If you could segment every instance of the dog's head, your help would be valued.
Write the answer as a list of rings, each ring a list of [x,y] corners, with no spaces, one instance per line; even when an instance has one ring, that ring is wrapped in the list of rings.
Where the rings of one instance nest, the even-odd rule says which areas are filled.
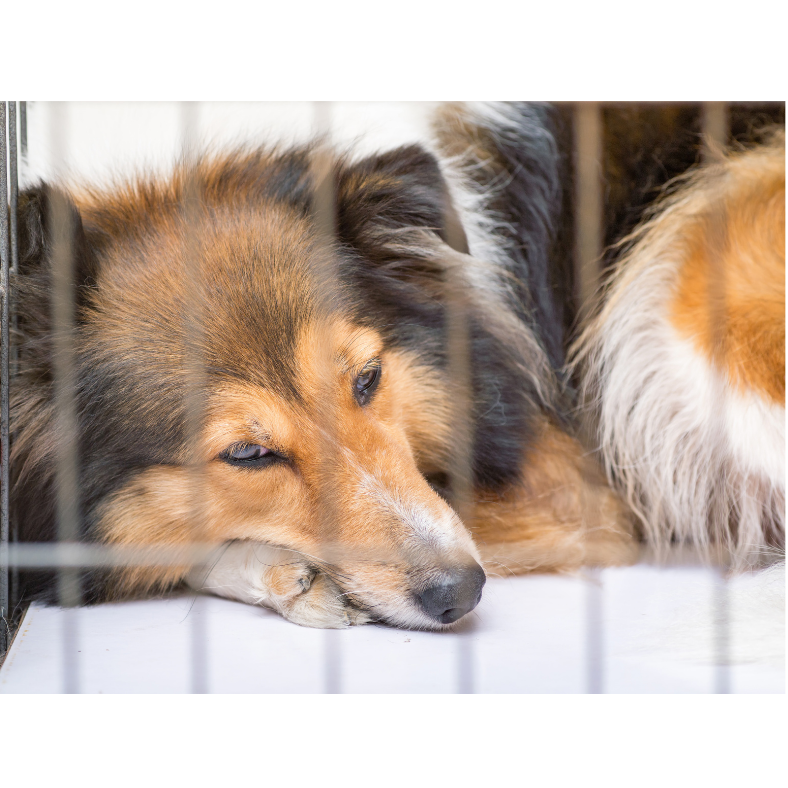
[[[353,601],[377,619],[404,626],[437,627],[453,622],[477,605],[484,579],[473,540],[452,508],[424,476],[445,473],[452,440],[453,384],[446,370],[441,266],[417,247],[416,237],[461,238],[436,161],[415,147],[358,162],[332,165],[334,227],[328,235],[315,212],[314,151],[306,149],[286,154],[246,153],[197,164],[164,183],[148,182],[109,194],[83,195],[74,202],[44,188],[23,198],[22,298],[40,305],[22,317],[28,339],[23,349],[23,381],[15,401],[15,497],[30,538],[41,538],[46,526],[40,514],[53,494],[52,415],[49,322],[41,303],[50,287],[52,201],[69,217],[77,282],[76,358],[83,513],[91,538],[133,545],[256,540],[298,551],[323,568]],[[184,574],[178,569],[128,569],[110,578],[109,596],[170,585]]]

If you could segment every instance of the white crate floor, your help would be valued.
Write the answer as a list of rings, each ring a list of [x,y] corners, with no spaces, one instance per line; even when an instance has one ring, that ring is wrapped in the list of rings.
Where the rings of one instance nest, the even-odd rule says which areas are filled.
[[[338,690],[348,693],[449,693],[458,691],[461,661],[470,653],[475,693],[581,693],[587,691],[587,626],[588,582],[576,576],[535,576],[489,579],[479,608],[466,619],[458,633],[411,632],[373,625],[332,632],[303,628],[285,621],[269,610],[210,597],[186,597],[103,605],[72,611],[78,626],[77,660],[80,691],[90,693],[183,693],[191,690],[191,635],[197,616],[206,630],[207,691],[218,693],[318,693],[325,690],[327,648],[338,655]],[[662,568],[640,565],[601,572],[603,624],[603,690],[610,693],[714,693],[719,668],[715,666],[711,612],[716,579],[710,570],[696,567]],[[0,674],[0,693],[56,693],[62,691],[64,611],[34,604],[28,611]],[[772,659],[733,664],[727,668],[731,693],[784,693],[784,621],[779,632],[771,632]],[[735,639],[741,634],[733,630],[734,651],[742,651]]]

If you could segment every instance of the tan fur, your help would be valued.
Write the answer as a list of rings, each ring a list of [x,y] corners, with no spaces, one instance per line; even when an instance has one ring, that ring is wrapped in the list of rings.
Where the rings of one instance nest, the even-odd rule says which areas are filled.
[[[583,565],[619,565],[633,562],[637,558],[638,548],[627,509],[607,484],[596,464],[585,455],[579,443],[546,421],[526,458],[522,483],[502,497],[482,495],[476,505],[470,527],[486,567],[516,574],[535,570],[544,571],[571,570]]]

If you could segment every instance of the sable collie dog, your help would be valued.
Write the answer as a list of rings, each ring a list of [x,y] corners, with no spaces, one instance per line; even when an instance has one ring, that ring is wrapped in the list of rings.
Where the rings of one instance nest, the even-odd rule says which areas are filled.
[[[46,183],[20,195],[20,272],[16,282],[20,364],[12,401],[12,512],[26,542],[55,540],[58,505],[78,508],[84,542],[184,552],[171,566],[132,565],[84,572],[81,592],[87,601],[114,600],[187,587],[273,608],[290,620],[308,626],[337,627],[374,620],[407,627],[442,629],[473,609],[480,599],[486,570],[561,569],[630,561],[636,547],[628,512],[573,434],[563,374],[568,268],[555,239],[562,209],[562,163],[551,109],[536,104],[477,108],[449,107],[437,117],[435,139],[362,158],[312,145],[290,149],[247,149],[183,162],[167,179],[144,177],[105,192]],[[67,217],[74,274],[74,394],[80,500],[58,500],[56,464],[65,439],[57,413],[53,314],[57,216]],[[193,541],[216,547],[210,561],[197,565],[186,550]],[[27,574],[28,592],[55,598],[43,574]]]
[[[785,139],[782,129],[761,146],[724,155],[680,180],[643,225],[624,242],[625,250],[610,280],[603,308],[578,340],[574,352],[590,432],[611,480],[636,514],[643,534],[660,553],[672,542],[689,542],[737,567],[760,564],[785,550]]]

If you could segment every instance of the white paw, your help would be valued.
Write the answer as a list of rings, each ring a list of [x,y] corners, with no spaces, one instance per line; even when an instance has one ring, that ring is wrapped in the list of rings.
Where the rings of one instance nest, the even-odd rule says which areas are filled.
[[[371,620],[368,615],[355,609],[348,601],[339,587],[296,552],[281,549],[254,542],[234,542],[225,548],[208,575],[200,585],[201,589],[225,597],[272,608],[290,621],[305,626],[321,628],[345,628],[355,624],[363,624]],[[190,586],[197,587],[190,578]]]
[[[345,598],[339,588],[323,574],[315,573],[309,586],[300,593],[277,605],[277,608],[286,619],[303,626],[338,629],[365,623],[371,620],[368,615],[346,604]]]

